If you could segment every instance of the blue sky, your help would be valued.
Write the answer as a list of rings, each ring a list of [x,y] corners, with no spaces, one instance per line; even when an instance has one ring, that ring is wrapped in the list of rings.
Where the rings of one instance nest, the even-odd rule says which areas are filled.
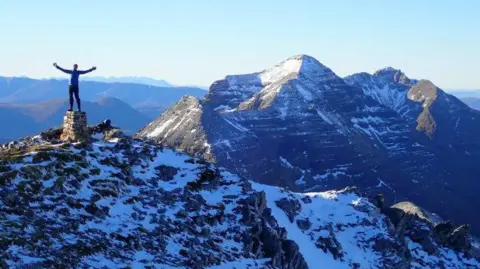
[[[51,66],[54,61],[67,68],[76,62],[83,69],[96,65],[98,69],[91,75],[112,76],[136,75],[164,79],[177,84],[208,85],[226,75],[259,71],[296,54],[309,54],[342,76],[362,71],[371,72],[389,65],[404,71],[409,77],[429,79],[442,88],[480,88],[480,0],[451,1],[405,0],[400,1],[350,0],[327,1],[315,0],[240,0],[187,0],[164,1],[160,0],[122,1],[102,0],[64,1],[0,0],[0,75],[40,77],[63,76]]]

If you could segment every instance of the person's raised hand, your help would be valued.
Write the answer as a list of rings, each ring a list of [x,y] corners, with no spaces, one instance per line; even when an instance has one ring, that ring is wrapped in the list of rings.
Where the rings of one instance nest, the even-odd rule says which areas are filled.
[[[54,64],[52,65],[56,67],[58,65],[56,63],[52,63]]]
[[[94,70],[98,69],[94,66],[93,69]]]

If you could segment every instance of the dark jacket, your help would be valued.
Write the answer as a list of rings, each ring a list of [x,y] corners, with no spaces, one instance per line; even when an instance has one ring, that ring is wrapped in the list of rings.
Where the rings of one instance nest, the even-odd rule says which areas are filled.
[[[67,70],[62,68],[57,65],[56,68],[68,74],[71,74],[70,79],[70,85],[73,86],[78,86],[79,77],[80,75],[88,73],[96,69],[92,68],[84,71],[78,70]]]

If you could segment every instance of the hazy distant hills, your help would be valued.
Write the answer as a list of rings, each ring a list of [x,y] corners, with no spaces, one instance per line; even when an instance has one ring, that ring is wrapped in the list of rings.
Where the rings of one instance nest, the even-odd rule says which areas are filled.
[[[105,81],[116,81],[111,83],[86,80],[91,78],[85,77],[84,81],[81,77],[80,88],[80,94],[83,110],[88,112],[88,123],[94,123],[108,118],[112,120],[113,124],[117,125],[127,132],[135,132],[176,102],[184,95],[190,95],[203,98],[207,91],[203,89],[194,87],[181,87],[173,86],[165,81],[139,77],[106,78]],[[65,112],[68,108],[68,81],[64,79],[44,79],[40,80],[22,77],[0,77],[0,118],[3,126],[8,126],[0,131],[0,141],[8,140],[37,133],[45,129],[61,124]],[[102,80],[98,76],[94,79]],[[146,85],[154,84],[159,86]]]
[[[92,81],[110,83],[132,83],[148,85],[159,87],[189,87],[200,88],[206,90],[208,89],[208,86],[190,85],[179,85],[173,84],[165,80],[161,79],[154,79],[149,77],[139,76],[131,76],[111,77],[89,76],[83,78],[84,81]],[[56,79],[62,79],[61,77]]]
[[[190,95],[203,98],[207,92],[206,90],[194,87],[160,87],[135,83],[122,83],[118,82],[110,83],[80,80],[80,95],[83,100],[92,101],[107,97],[114,97],[124,101],[134,108],[145,112],[153,117],[158,116],[160,112],[169,107],[179,100],[183,95]],[[68,81],[65,79],[45,79],[41,80],[19,77],[0,77],[0,103],[9,103],[22,104],[43,102],[58,99],[62,99],[66,100],[68,97]]]
[[[88,81],[92,81],[110,83],[132,83],[148,85],[160,87],[176,87],[176,86],[164,80],[160,80],[154,79],[147,77],[127,76],[119,77],[107,77],[91,76],[87,76],[83,78],[83,80]]]
[[[453,95],[459,98],[468,97],[476,97],[480,98],[480,89],[460,90],[462,89],[450,89],[452,90],[447,90],[448,93]]]
[[[455,96],[461,100],[463,102],[472,108],[478,110],[480,110],[480,90],[450,90],[449,93]]]
[[[4,143],[9,140],[24,136],[32,135],[52,127],[59,127],[62,123],[65,112],[68,108],[68,104],[66,100],[57,99],[48,101],[31,104],[0,104],[0,118],[3,126],[0,132],[0,143]],[[89,113],[87,114],[89,124],[94,124],[109,118],[114,125],[122,128],[127,133],[133,133],[149,122],[151,118],[134,109],[126,103],[116,98],[103,98],[97,101],[84,101],[81,108]]]
[[[466,104],[472,108],[478,110],[480,110],[480,97],[460,97],[460,101],[461,100]]]

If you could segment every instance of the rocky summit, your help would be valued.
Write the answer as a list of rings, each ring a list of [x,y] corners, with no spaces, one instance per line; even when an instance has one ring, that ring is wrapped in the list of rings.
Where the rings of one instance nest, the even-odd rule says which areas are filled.
[[[0,267],[7,268],[268,268],[413,268],[480,268],[480,244],[470,235],[468,226],[444,221],[411,203],[403,203],[388,207],[381,196],[368,198],[356,188],[350,187],[337,191],[297,193],[281,188],[262,184],[237,175],[206,161],[159,145],[148,140],[133,139],[124,135],[117,129],[104,131],[103,136],[97,127],[89,127],[92,138],[82,142],[68,142],[60,140],[61,131],[50,131],[0,147]]]
[[[342,78],[317,60],[307,55],[297,55],[289,58],[271,68],[250,74],[230,75],[213,83],[204,99],[186,96],[154,121],[139,131],[136,135],[211,161],[243,177],[263,183],[303,192],[324,191],[354,185],[373,196],[380,191],[388,202],[412,201],[430,211],[462,223],[471,223],[473,232],[480,235],[480,217],[471,213],[471,205],[479,202],[480,182],[478,178],[480,168],[477,164],[480,156],[480,112],[471,109],[456,98],[444,92],[429,81],[408,78],[402,71],[392,68],[384,68],[372,74],[362,73]]]

